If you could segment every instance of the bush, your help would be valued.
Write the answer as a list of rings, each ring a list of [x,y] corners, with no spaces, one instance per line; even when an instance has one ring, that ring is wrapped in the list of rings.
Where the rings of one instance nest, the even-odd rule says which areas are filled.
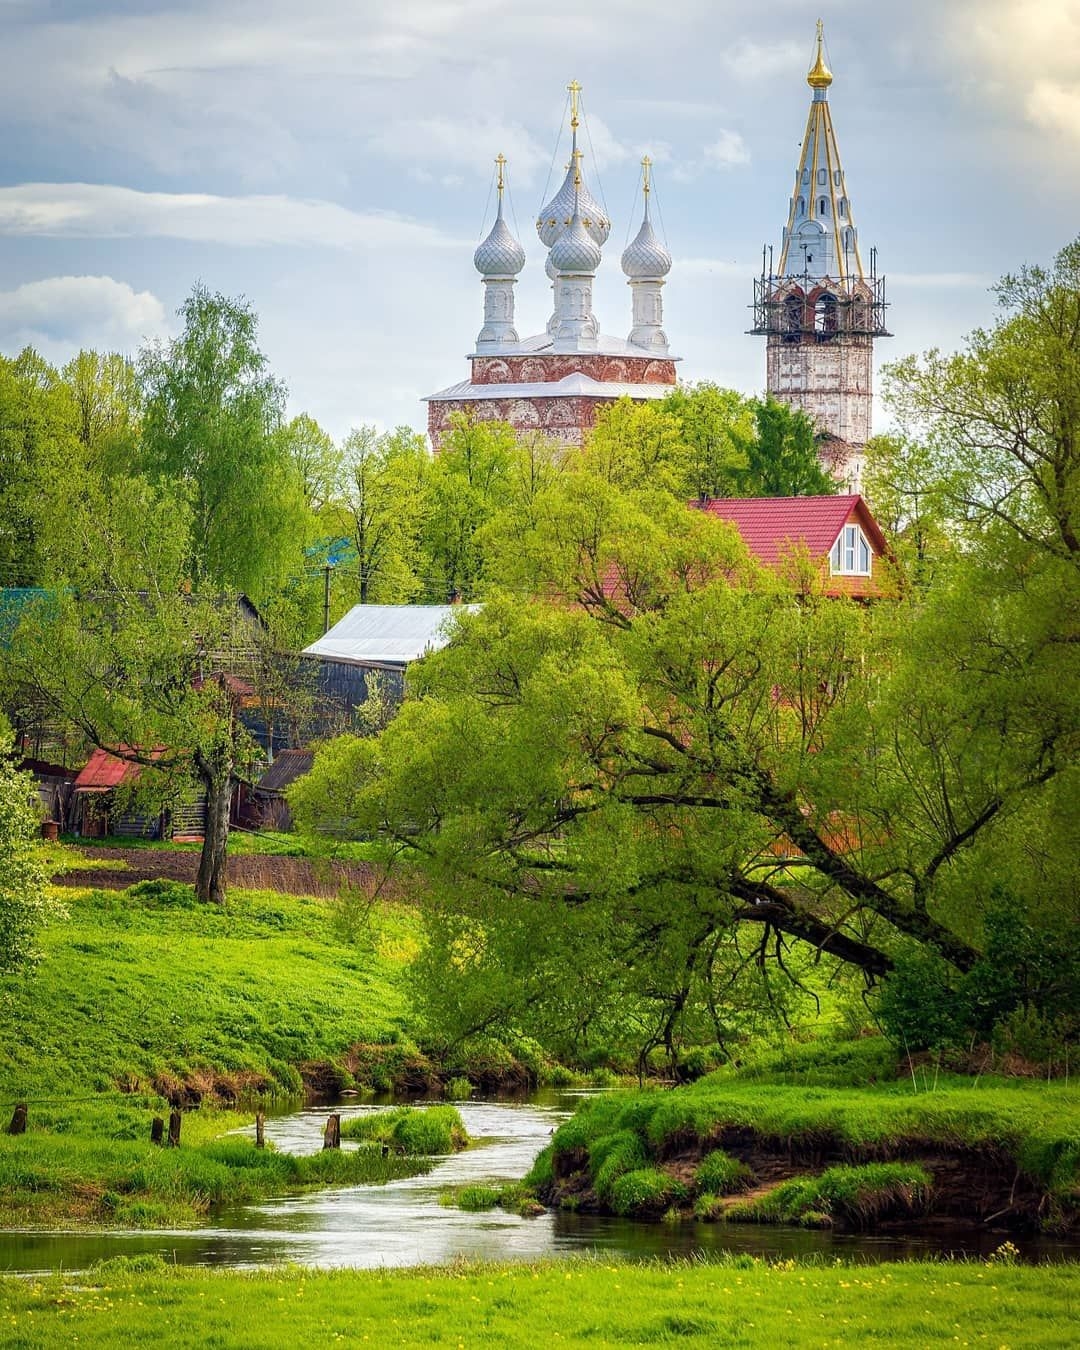
[[[444,1089],[445,1095],[449,1101],[464,1101],[470,1097],[474,1089],[469,1079],[465,1077],[451,1077]]]
[[[456,1204],[459,1209],[469,1212],[481,1212],[495,1208],[500,1204],[501,1196],[499,1189],[491,1186],[480,1184],[473,1184],[461,1188],[456,1195]]]
[[[643,1212],[647,1213],[662,1210],[674,1201],[684,1198],[686,1189],[673,1177],[659,1169],[648,1167],[629,1172],[617,1179],[612,1188],[612,1207],[618,1215],[628,1215]]]
[[[138,900],[147,907],[191,908],[196,904],[195,894],[193,886],[162,878],[145,880],[135,883],[127,889],[127,895]]]
[[[821,1227],[838,1217],[860,1228],[887,1214],[899,1213],[908,1216],[925,1212],[930,1194],[930,1177],[920,1165],[906,1163],[872,1163],[859,1166],[840,1166],[829,1169],[818,1177],[798,1178],[785,1182],[758,1200],[730,1207],[727,1218],[770,1223],[798,1223],[808,1227]]]

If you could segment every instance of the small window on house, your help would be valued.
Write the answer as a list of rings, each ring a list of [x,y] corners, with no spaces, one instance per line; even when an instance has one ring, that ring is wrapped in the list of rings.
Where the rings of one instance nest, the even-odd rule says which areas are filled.
[[[836,186],[841,186],[841,171],[838,169],[834,171],[834,182]]]
[[[823,197],[819,201],[819,214],[823,216],[827,214],[828,210],[828,202],[827,198]]]
[[[827,171],[824,169],[819,169],[818,174],[818,183],[823,186],[827,181]]]
[[[847,213],[847,207],[846,198],[841,198],[839,202],[839,213],[841,217],[846,217]]]
[[[848,524],[843,528],[832,549],[830,556],[830,570],[835,575],[871,576],[871,566],[872,554],[867,540],[860,527],[854,524]]]
[[[805,184],[809,182],[810,176],[810,172],[809,168],[804,168],[801,181]]]
[[[798,214],[801,218],[805,213],[806,205],[805,197],[800,196],[798,203]]]

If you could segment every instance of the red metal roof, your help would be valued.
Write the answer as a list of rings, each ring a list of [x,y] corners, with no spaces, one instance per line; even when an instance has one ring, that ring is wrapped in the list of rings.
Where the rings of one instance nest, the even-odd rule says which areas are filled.
[[[810,496],[800,497],[715,499],[693,505],[735,525],[751,553],[764,565],[775,566],[794,548],[804,544],[812,560],[818,561],[826,557],[846,523],[855,515],[876,555],[886,552],[887,543],[860,495]]]
[[[139,764],[122,758],[100,748],[94,748],[86,765],[75,779],[74,787],[75,791],[98,792],[105,792],[117,787],[122,783],[137,778],[141,769]]]

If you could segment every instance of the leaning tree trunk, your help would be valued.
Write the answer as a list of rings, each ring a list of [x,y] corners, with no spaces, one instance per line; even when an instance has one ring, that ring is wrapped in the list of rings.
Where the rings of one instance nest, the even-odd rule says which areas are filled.
[[[203,845],[196,880],[196,898],[205,902],[223,904],[226,898],[227,886],[227,851],[232,783],[232,755],[222,749],[211,752],[199,752],[196,757],[196,768],[206,794],[206,820]]]

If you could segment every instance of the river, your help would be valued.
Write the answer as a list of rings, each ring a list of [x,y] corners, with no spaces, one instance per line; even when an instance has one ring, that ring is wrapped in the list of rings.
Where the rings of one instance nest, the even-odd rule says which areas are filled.
[[[587,1252],[633,1259],[684,1257],[728,1251],[777,1258],[810,1254],[868,1261],[946,1254],[987,1255],[1004,1240],[1002,1235],[931,1226],[914,1234],[874,1236],[739,1224],[650,1224],[609,1217],[552,1212],[526,1219],[497,1210],[472,1214],[438,1203],[443,1190],[469,1182],[519,1180],[558,1124],[572,1112],[582,1093],[541,1091],[523,1102],[485,1101],[458,1104],[474,1147],[437,1162],[431,1173],[377,1185],[332,1188],[269,1200],[224,1211],[198,1230],[39,1232],[0,1232],[0,1271],[23,1273],[81,1269],[106,1257],[155,1253],[179,1264],[249,1268],[285,1262],[309,1266],[369,1268],[438,1264],[460,1259],[535,1259]],[[266,1139],[281,1149],[306,1154],[321,1148],[328,1106],[275,1116],[266,1121]],[[1013,1238],[1025,1260],[1079,1259],[1080,1246],[1041,1238]],[[366,1104],[335,1105],[344,1118],[382,1108]]]

